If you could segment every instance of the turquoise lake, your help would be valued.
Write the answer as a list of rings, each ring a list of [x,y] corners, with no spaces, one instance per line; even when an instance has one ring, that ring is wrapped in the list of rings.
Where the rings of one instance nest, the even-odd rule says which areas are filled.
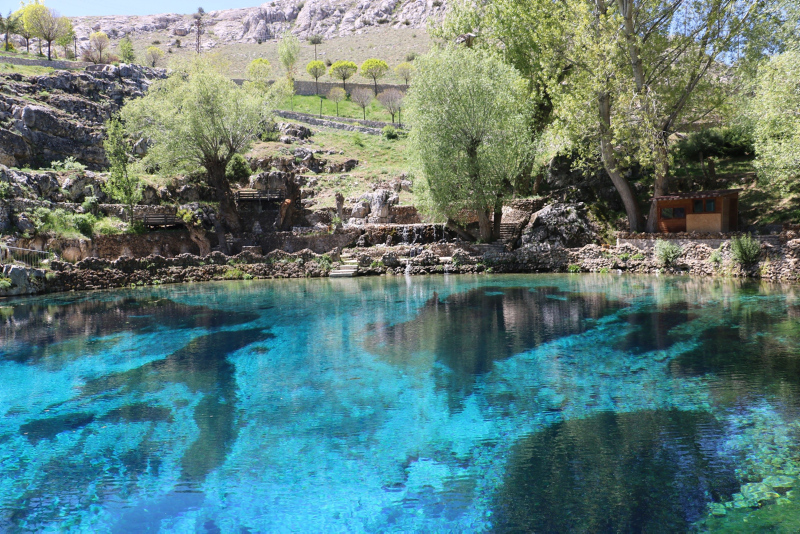
[[[607,275],[488,275],[256,281],[197,284],[69,294],[0,301],[0,532],[593,532],[749,531],[741,525],[777,525],[792,532],[791,517],[800,522],[800,489],[792,488],[800,471],[800,287],[684,277],[639,277]]]

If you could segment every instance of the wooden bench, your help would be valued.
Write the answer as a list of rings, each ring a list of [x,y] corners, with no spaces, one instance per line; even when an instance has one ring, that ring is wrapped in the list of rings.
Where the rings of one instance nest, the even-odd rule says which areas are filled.
[[[281,190],[266,190],[266,191],[251,189],[243,189],[235,192],[236,201],[273,201],[280,202],[285,200],[286,196],[285,192]]]

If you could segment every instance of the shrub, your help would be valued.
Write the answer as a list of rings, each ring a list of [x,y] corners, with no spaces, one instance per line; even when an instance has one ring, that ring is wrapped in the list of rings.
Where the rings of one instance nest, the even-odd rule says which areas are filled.
[[[66,238],[80,238],[81,236],[92,237],[94,224],[97,222],[97,218],[91,214],[75,214],[62,209],[51,210],[43,207],[39,207],[31,214],[31,218],[35,225],[37,232],[43,233],[47,233]]]
[[[99,203],[97,197],[93,196],[87,196],[81,206],[85,213],[89,213],[96,216],[99,210]]]
[[[603,267],[599,269],[598,273],[601,274],[608,274],[610,271],[611,270],[607,267]]]
[[[711,254],[708,260],[710,262],[718,265],[722,263],[722,257],[721,250],[719,249],[715,249]]]
[[[12,288],[13,284],[10,278],[2,277],[0,277],[0,290],[7,290]]]
[[[51,164],[51,168],[56,171],[86,171],[86,166],[79,162],[72,155],[61,161],[53,161]]]
[[[576,264],[570,264],[567,268],[567,272],[572,273],[580,273],[581,269],[580,265]]]
[[[675,262],[682,252],[682,248],[673,242],[660,239],[656,241],[654,248],[654,254],[659,264],[663,266],[670,266]]]
[[[11,198],[13,193],[12,187],[9,183],[5,182],[0,182],[0,199],[4,199]]]
[[[240,182],[249,179],[251,172],[250,166],[244,156],[236,152],[226,167],[226,176],[229,181],[236,182]]]
[[[417,56],[418,55],[414,52],[408,52],[410,53],[406,54],[405,59],[407,62],[411,62],[415,60]]]
[[[389,140],[393,140],[398,138],[398,133],[396,129],[390,125],[386,125],[382,130],[382,134],[385,138]]]
[[[363,135],[359,132],[354,132],[352,136],[352,140],[355,145],[359,147],[364,147],[365,145],[365,141]]]
[[[731,250],[733,258],[736,262],[743,266],[750,265],[758,261],[760,254],[760,242],[749,234],[744,236],[737,236],[731,239]]]
[[[632,260],[639,261],[644,260],[645,258],[644,254],[640,253],[637,253],[631,257]]]
[[[235,269],[229,269],[224,272],[222,276],[224,280],[240,280],[244,278],[245,273],[243,271],[233,268]]]
[[[94,233],[100,235],[115,235],[123,233],[123,229],[124,225],[120,219],[111,217],[107,217],[98,220],[94,227]]]

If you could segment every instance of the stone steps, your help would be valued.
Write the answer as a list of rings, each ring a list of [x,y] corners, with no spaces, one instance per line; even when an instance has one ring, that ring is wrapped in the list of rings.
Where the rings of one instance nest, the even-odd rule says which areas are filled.
[[[329,277],[334,278],[355,277],[358,273],[358,265],[356,260],[352,259],[348,259],[342,258],[343,260],[342,264],[340,265],[338,269],[333,270],[329,273]]]

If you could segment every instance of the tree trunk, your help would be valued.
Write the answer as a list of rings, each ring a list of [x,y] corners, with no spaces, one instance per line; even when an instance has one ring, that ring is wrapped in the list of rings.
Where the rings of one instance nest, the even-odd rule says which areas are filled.
[[[499,197],[495,203],[494,212],[494,219],[493,224],[492,237],[493,241],[499,240],[501,236],[500,234],[502,219],[502,208],[503,204],[501,199]]]
[[[195,226],[191,224],[184,225],[185,226],[190,235],[190,239],[198,246],[200,256],[208,256],[211,252],[211,245],[204,229],[200,226]]]
[[[663,196],[669,193],[669,158],[667,146],[667,140],[663,135],[659,135],[656,139],[657,146],[655,152],[655,175],[653,197]],[[646,231],[649,233],[657,233],[657,208],[656,201],[652,199],[647,222]]]
[[[294,176],[290,176],[285,182],[286,190],[286,199],[280,207],[278,227],[284,230],[290,230],[294,223],[300,210],[301,200],[301,193],[300,188],[295,181]]]
[[[639,232],[644,227],[640,208],[630,183],[620,174],[618,162],[611,145],[610,120],[610,94],[601,92],[598,96],[601,156],[605,169],[609,175],[624,204],[629,223],[630,232]]]
[[[467,241],[474,241],[475,237],[469,233],[460,226],[454,221],[448,218],[446,225],[447,228],[457,234],[458,236]]]
[[[48,41],[48,61],[51,61],[51,42]]]
[[[225,174],[225,170],[228,162],[224,160],[209,161],[205,165],[208,175],[209,185],[215,190],[217,198],[219,202],[219,210],[225,225],[229,231],[235,233],[241,231],[241,223],[231,189]]]
[[[481,209],[478,210],[479,226],[479,236],[482,242],[490,242],[492,239],[492,226],[488,210]]]

